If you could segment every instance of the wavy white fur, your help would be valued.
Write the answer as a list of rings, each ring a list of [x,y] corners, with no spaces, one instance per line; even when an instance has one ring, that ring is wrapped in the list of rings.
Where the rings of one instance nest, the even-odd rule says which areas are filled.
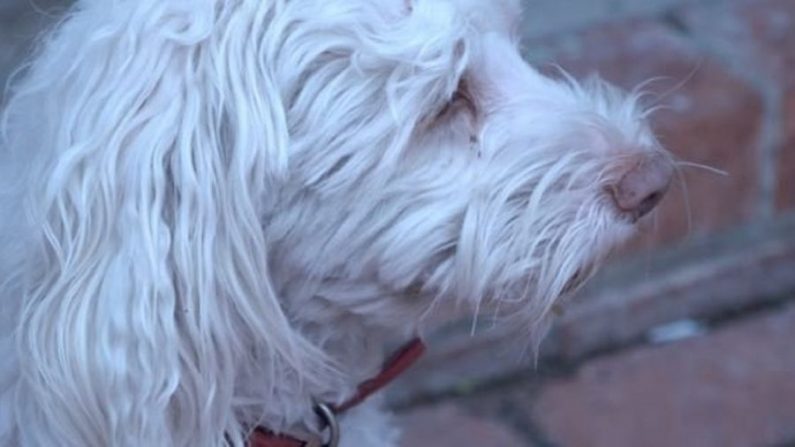
[[[3,122],[0,243],[0,356],[0,445],[119,446],[195,446],[244,445],[248,432],[257,425],[291,433],[316,432],[313,401],[340,402],[381,365],[383,341],[423,331],[430,314],[461,305],[511,321],[526,335],[541,326],[554,300],[572,291],[610,249],[633,233],[633,226],[618,216],[604,193],[623,162],[639,153],[659,150],[636,100],[596,81],[585,85],[546,78],[522,61],[516,46],[517,3],[509,0],[81,0],[46,40],[24,76],[14,84]],[[343,446],[393,446],[397,433],[373,401],[343,417]]]

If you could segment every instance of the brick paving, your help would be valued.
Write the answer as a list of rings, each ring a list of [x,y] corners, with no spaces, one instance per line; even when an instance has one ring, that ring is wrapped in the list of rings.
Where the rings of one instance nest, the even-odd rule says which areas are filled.
[[[399,423],[408,428],[403,432],[402,446],[407,447],[425,446],[442,447],[484,446],[513,446],[532,445],[517,432],[500,420],[483,417],[478,417],[468,414],[453,404],[443,404],[436,406],[418,409],[400,418]]]
[[[484,391],[450,397],[439,407],[419,407],[411,410],[404,421],[409,423],[404,447],[419,445],[458,446],[672,447],[773,447],[795,441],[795,343],[795,303],[786,307],[734,321],[705,335],[661,346],[646,345],[588,361],[579,365],[572,371],[527,371],[524,376]],[[456,430],[470,423],[475,424],[473,440],[485,439],[490,431],[493,441],[461,442]],[[481,419],[465,422],[474,415]],[[428,431],[429,423],[437,429]]]
[[[619,278],[614,288],[573,304],[543,347],[542,360],[537,370],[511,346],[513,335],[496,333],[467,340],[468,327],[435,337],[431,355],[409,380],[394,390],[406,431],[403,447],[424,446],[647,447],[709,447],[713,446],[780,447],[795,445],[795,304],[786,305],[795,289],[795,225],[788,224],[795,212],[795,0],[526,0],[525,54],[550,72],[551,61],[579,76],[594,72],[627,89],[656,76],[661,78],[646,87],[664,108],[655,115],[655,127],[662,141],[681,159],[726,170],[726,178],[690,168],[682,170],[688,193],[679,185],[657,213],[655,226],[650,226],[611,268]],[[35,14],[29,0],[0,1],[0,84],[28,53],[35,32],[58,16]],[[663,346],[645,343],[649,329],[685,317],[721,326],[699,337]],[[68,0],[35,0],[34,4],[48,11],[63,10]]]
[[[774,446],[795,439],[795,342],[795,305],[784,311],[762,316],[730,326],[713,334],[663,347],[648,347],[588,363],[573,377],[552,381],[543,391],[534,405],[533,413],[552,439],[561,445],[599,447],[603,446],[688,447],[729,447]]]

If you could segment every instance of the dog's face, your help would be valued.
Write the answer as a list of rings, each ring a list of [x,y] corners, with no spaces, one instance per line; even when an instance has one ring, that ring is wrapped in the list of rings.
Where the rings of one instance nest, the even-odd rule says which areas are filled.
[[[404,328],[417,322],[432,303],[466,302],[476,309],[520,317],[527,324],[538,322],[559,296],[573,292],[612,248],[633,234],[636,221],[651,210],[665,192],[671,177],[671,164],[653,136],[636,96],[626,95],[596,80],[585,85],[545,77],[522,61],[517,44],[519,9],[516,1],[483,2],[471,0],[381,0],[377,6],[349,6],[358,2],[329,2],[320,29],[328,27],[332,42],[322,48],[312,41],[313,63],[297,64],[306,70],[283,76],[290,100],[287,117],[294,143],[288,180],[266,218],[265,227],[277,260],[274,274],[289,302],[306,314],[312,296],[325,307],[362,315],[381,324]],[[299,59],[310,50],[293,41],[295,47]],[[299,78],[303,86],[289,84]]]

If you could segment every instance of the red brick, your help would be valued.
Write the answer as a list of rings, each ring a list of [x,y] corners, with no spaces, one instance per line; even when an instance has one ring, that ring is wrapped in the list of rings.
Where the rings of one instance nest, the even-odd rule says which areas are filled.
[[[434,407],[417,409],[402,417],[400,423],[404,431],[401,446],[406,447],[419,447],[423,446],[446,447],[481,446],[508,447],[529,446],[529,442],[524,441],[515,433],[507,427],[495,421],[467,415],[451,404],[447,404]]]
[[[550,438],[568,447],[634,446],[655,447],[738,447],[778,445],[795,439],[795,340],[795,305],[777,314],[767,314],[702,337],[661,347],[651,347],[598,360],[583,366],[574,377],[552,383],[542,391],[532,413]]]
[[[729,172],[729,177],[717,176],[701,170],[687,168],[683,169],[683,180],[690,200],[685,200],[685,188],[679,182],[656,214],[656,222],[648,227],[639,246],[650,247],[663,242],[679,241],[691,234],[704,234],[736,225],[754,217],[758,193],[758,150],[756,146],[760,128],[762,108],[760,97],[743,81],[732,75],[720,64],[699,52],[689,43],[661,24],[645,21],[603,25],[572,37],[529,43],[530,52],[541,49],[549,58],[577,76],[598,72],[606,79],[628,90],[652,78],[660,78],[645,88],[669,108],[656,113],[653,123],[662,143],[682,160],[711,166]]]
[[[749,70],[749,74],[758,78],[772,90],[778,90],[782,97],[782,141],[778,150],[776,203],[779,209],[795,209],[795,3],[791,0],[742,0],[722,3],[718,6],[690,8],[683,11],[681,15],[684,22],[694,35],[720,50]]]

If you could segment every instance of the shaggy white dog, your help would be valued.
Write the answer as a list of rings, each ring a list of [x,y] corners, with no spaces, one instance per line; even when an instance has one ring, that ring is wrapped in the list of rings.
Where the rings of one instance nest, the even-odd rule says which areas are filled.
[[[433,312],[443,313],[460,305],[491,315],[529,336],[542,325],[554,300],[575,290],[610,249],[633,234],[636,221],[655,206],[669,183],[672,165],[650,131],[636,95],[624,95],[601,83],[549,79],[524,63],[517,49],[519,8],[515,0],[81,0],[46,40],[24,76],[15,83],[3,120],[0,264],[0,444],[34,446],[241,446],[255,426],[303,437],[320,432],[314,402],[340,403],[382,365],[384,341],[411,337],[423,330]],[[373,400],[341,415],[343,446],[396,446],[396,431]]]

